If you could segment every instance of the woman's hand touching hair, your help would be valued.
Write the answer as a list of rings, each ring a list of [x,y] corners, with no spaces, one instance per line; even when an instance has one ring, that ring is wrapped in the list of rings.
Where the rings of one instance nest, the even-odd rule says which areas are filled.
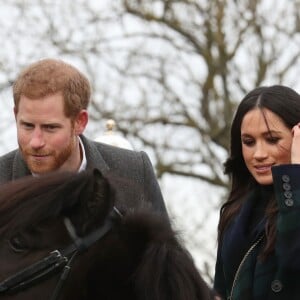
[[[291,163],[296,164],[300,164],[300,122],[292,128],[292,134],[293,136],[291,150]]]

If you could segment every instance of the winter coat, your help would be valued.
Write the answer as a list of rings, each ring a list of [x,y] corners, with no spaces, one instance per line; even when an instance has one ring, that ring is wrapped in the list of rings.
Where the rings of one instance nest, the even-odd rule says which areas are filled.
[[[225,231],[222,241],[218,248],[214,286],[215,290],[226,300],[300,300],[300,165],[294,164],[275,166],[272,168],[273,180],[273,187],[275,194],[275,200],[278,205],[278,212],[276,224],[277,231],[275,249],[264,261],[259,256],[265,244],[265,220],[263,212],[265,208],[264,202],[266,201],[264,191],[262,194],[261,189],[256,189],[246,196],[244,203],[238,214],[230,225]],[[254,226],[248,226],[252,220],[254,211],[259,204],[261,207],[260,217]]]

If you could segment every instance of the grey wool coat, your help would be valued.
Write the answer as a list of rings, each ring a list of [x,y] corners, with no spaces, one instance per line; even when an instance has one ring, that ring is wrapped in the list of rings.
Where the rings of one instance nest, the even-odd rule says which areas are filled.
[[[82,135],[80,136],[85,148],[87,163],[87,169],[97,169],[108,179],[116,194],[116,199],[126,199],[126,208],[136,207],[144,203],[150,203],[156,211],[167,214],[166,209],[161,192],[150,161],[146,153],[142,151],[138,152],[124,149],[92,141]],[[19,150],[16,149],[0,157],[0,184],[26,176],[31,175],[30,171],[25,163]],[[124,203],[124,200],[119,202]]]

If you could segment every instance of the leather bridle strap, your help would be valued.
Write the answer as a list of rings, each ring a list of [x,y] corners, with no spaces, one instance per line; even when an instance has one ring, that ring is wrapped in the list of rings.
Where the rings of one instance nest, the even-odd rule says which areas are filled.
[[[57,250],[51,252],[50,255],[42,259],[9,277],[0,283],[0,293],[8,292],[14,292],[26,288],[27,286],[40,280],[59,269],[66,264],[67,258],[61,255],[61,253]]]
[[[9,277],[0,283],[0,294],[7,293],[13,293],[24,289],[40,281],[45,278],[47,278],[54,273],[64,268],[51,300],[58,299],[59,291],[61,290],[62,284],[66,279],[71,267],[71,263],[76,255],[85,251],[104,236],[113,226],[114,221],[118,216],[118,218],[123,216],[114,206],[112,211],[106,218],[102,226],[89,234],[81,238],[77,236],[73,225],[70,221],[65,221],[66,226],[69,233],[73,240],[73,243],[61,251],[56,250],[51,252],[48,256],[40,260]],[[72,258],[68,259],[69,255]]]
[[[58,283],[57,283],[54,291],[52,295],[50,300],[57,300],[59,297],[59,295],[64,283],[67,278],[69,274],[71,269],[71,265],[74,259],[77,254],[77,251],[75,251],[72,255],[70,259],[66,265],[64,267],[60,276]]]
[[[76,251],[82,253],[103,237],[108,231],[110,231],[113,226],[114,221],[118,218],[124,217],[116,207],[113,207],[109,215],[107,216],[103,225],[94,231],[83,237],[77,236],[76,231],[72,223],[69,218],[65,218],[64,221],[67,230],[73,241],[73,243],[63,250],[62,253],[65,257]]]
[[[64,255],[67,256],[71,253],[74,253],[66,266],[65,266],[57,284],[50,300],[57,300],[64,283],[69,275],[71,268],[71,264],[74,258],[78,253],[82,253],[90,247],[96,242],[100,240],[104,235],[110,231],[113,226],[113,223],[117,216],[119,218],[123,216],[116,207],[113,207],[112,211],[106,219],[104,223],[101,227],[82,238],[78,237],[75,230],[74,226],[70,220],[71,219],[65,218],[64,221],[65,225],[70,235],[73,240],[74,244],[71,244],[70,246],[63,250]]]

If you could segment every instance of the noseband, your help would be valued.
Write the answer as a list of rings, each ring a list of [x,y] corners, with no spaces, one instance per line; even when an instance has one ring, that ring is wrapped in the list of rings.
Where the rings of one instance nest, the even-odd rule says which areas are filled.
[[[71,269],[72,263],[76,256],[86,250],[103,237],[111,230],[116,219],[122,217],[122,215],[116,207],[113,208],[109,215],[106,217],[103,225],[87,235],[83,237],[79,237],[76,235],[76,231],[70,219],[66,218],[64,220],[66,228],[73,241],[73,243],[69,245],[61,251],[57,250],[53,251],[47,256],[27,267],[19,271],[15,274],[0,282],[0,295],[6,293],[14,293],[27,288],[43,280],[60,271],[61,273],[59,280],[52,295],[51,300],[55,300],[58,299],[61,289]]]

